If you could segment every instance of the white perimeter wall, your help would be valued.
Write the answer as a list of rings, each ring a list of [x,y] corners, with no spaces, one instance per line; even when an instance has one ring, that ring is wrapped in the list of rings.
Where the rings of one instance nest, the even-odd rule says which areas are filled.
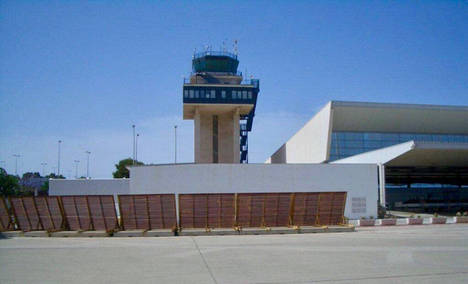
[[[112,194],[116,197],[117,194],[129,194],[129,179],[88,179],[90,180],[82,179],[69,180],[63,179],[49,179],[49,195],[107,195]]]
[[[159,193],[227,193],[258,192],[309,192],[342,191],[348,192],[345,216],[352,219],[362,217],[377,216],[377,205],[378,187],[377,166],[372,164],[187,164],[165,165],[130,167],[130,194]]]

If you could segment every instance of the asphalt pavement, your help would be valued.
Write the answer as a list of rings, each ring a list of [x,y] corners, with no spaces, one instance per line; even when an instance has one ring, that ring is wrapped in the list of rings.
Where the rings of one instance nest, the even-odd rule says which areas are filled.
[[[21,238],[0,239],[0,283],[323,283],[468,283],[468,225],[463,224],[433,225],[357,228],[357,232],[347,233],[232,236],[167,237],[149,238]]]

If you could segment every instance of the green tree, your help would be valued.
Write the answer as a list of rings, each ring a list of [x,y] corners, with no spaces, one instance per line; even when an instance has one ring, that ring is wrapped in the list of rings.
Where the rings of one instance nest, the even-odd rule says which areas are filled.
[[[0,195],[6,196],[15,195],[17,194],[20,187],[18,181],[18,177],[14,176],[15,175],[10,175],[2,168],[0,168]]]
[[[27,172],[23,174],[22,179],[36,178],[40,178],[41,176],[39,172]]]
[[[126,166],[132,166],[133,164],[133,159],[129,158],[121,160],[120,159],[119,163],[115,165],[117,171],[113,172],[113,177],[116,178],[129,178],[129,172]],[[144,165],[144,163],[137,161],[135,161],[135,165]]]
[[[44,183],[39,190],[38,195],[42,196],[46,196],[48,195],[49,187],[49,180],[48,180],[45,182]]]
[[[48,195],[49,189],[49,180],[47,180],[41,187],[39,190],[38,195]],[[51,179],[64,179],[66,178],[62,175],[57,175],[54,173],[50,173],[49,175],[45,176],[46,178]]]
[[[50,174],[45,176],[46,178],[53,179],[67,179],[62,175],[57,175],[54,173],[50,173]]]

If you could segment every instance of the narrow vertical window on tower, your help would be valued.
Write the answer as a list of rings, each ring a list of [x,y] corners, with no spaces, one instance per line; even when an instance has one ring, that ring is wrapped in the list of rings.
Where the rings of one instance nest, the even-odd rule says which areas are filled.
[[[212,140],[213,148],[213,152],[212,150],[213,156],[213,163],[218,163],[218,117],[219,116],[215,115],[213,117],[213,142]]]

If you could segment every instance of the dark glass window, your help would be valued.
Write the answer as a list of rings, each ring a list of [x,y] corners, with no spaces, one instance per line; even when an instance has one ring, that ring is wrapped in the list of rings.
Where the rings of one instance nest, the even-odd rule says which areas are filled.
[[[330,147],[330,161],[341,159],[354,155],[402,143],[413,140],[425,142],[448,143],[468,143],[468,135],[435,134],[402,133],[388,133],[366,132],[351,132],[341,131],[332,133],[332,139]]]

